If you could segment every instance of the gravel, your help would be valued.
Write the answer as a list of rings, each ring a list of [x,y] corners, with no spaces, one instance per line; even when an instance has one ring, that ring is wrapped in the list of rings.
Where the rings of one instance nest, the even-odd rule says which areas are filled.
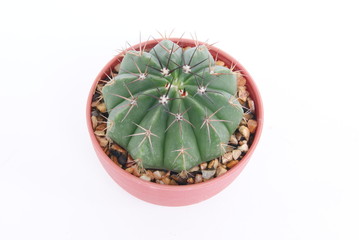
[[[102,97],[101,91],[103,87],[111,78],[105,76],[98,84],[92,99],[92,104],[91,119],[95,135],[100,145],[106,154],[120,167],[129,173],[134,175],[145,181],[161,184],[174,185],[180,185],[197,184],[221,176],[239,163],[249,149],[254,137],[257,127],[257,122],[255,118],[255,105],[246,87],[246,78],[237,72],[237,77],[238,89],[237,98],[243,107],[245,113],[241,122],[237,129],[230,138],[228,144],[223,148],[225,152],[221,157],[205,162],[193,167],[188,171],[184,171],[179,173],[158,169],[144,169],[139,159],[134,159],[129,155],[125,149],[114,143],[106,137],[107,110]],[[120,64],[119,63],[109,75],[116,76]],[[217,61],[218,66],[224,64],[222,61]]]

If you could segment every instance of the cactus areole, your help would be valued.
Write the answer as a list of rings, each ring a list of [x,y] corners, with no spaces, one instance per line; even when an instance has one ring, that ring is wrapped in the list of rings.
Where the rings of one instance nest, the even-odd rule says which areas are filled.
[[[242,118],[243,112],[242,107],[235,97],[237,89],[236,73],[227,67],[216,65],[213,57],[205,45],[198,45],[194,47],[183,48],[169,40],[162,40],[151,49],[144,49],[127,51],[120,64],[120,69],[118,75],[112,78],[102,89],[105,102],[109,115],[107,125],[107,136],[128,151],[134,159],[139,159],[144,168],[163,169],[179,172],[187,170],[203,162],[213,159],[222,155],[231,135],[237,128]]]

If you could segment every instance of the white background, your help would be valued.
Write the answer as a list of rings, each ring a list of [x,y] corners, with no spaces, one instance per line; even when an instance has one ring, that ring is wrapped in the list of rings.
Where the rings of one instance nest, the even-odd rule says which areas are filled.
[[[117,1],[4,1],[0,3],[0,214],[0,239],[224,239],[286,239],[359,239],[358,175],[359,123],[358,105],[359,77],[359,9],[354,1]],[[249,164],[233,184],[212,199],[192,206],[175,208],[163,207],[146,203],[133,197],[116,185],[104,171],[93,151],[85,123],[85,103],[92,82],[102,68],[128,41],[132,44],[138,43],[140,31],[144,38],[150,35],[159,36],[156,31],[169,33],[173,28],[177,38],[185,31],[188,38],[196,32],[199,40],[209,40],[239,60],[249,71],[259,87],[263,98],[265,110],[265,124],[261,141]]]

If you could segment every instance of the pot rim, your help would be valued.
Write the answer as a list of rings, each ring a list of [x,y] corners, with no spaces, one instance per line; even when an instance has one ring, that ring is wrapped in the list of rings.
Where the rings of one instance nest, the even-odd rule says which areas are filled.
[[[126,52],[134,49],[138,50],[145,46],[151,46],[165,39],[154,39],[134,45],[119,53],[106,64],[94,80],[87,100],[86,109],[86,117],[89,134],[96,152],[101,155],[114,170],[123,176],[127,176],[131,181],[137,184],[146,185],[150,188],[154,188],[160,190],[171,190],[175,191],[182,190],[190,190],[201,189],[210,185],[216,184],[219,181],[224,181],[232,175],[239,171],[246,165],[254,151],[259,141],[263,127],[263,103],[258,89],[254,81],[246,70],[238,61],[222,50],[218,48],[196,40],[180,38],[166,38],[180,45],[181,47],[186,46],[193,46],[197,44],[206,45],[213,56],[215,54],[219,60],[228,60],[236,66],[236,69],[241,71],[246,79],[246,86],[250,86],[250,97],[255,101],[257,127],[255,135],[252,143],[244,157],[233,167],[225,173],[218,177],[213,178],[204,182],[186,185],[168,185],[145,181],[127,172],[112,161],[105,153],[102,149],[95,136],[92,125],[91,116],[91,108],[92,98],[99,80],[104,77],[105,73],[109,70],[114,63],[121,59]]]

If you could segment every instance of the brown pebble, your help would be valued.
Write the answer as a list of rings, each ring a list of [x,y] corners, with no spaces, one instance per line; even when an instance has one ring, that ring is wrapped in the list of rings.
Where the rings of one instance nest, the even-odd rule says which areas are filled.
[[[167,171],[164,176],[167,177],[169,177],[171,173],[171,171]]]
[[[246,140],[249,140],[250,133],[249,129],[245,126],[240,126],[239,129],[239,131],[243,136]]]
[[[96,104],[96,108],[102,113],[105,113],[107,110],[105,104],[106,103],[101,103],[97,105]]]
[[[205,162],[200,164],[200,169],[202,169],[202,170],[207,168],[207,163]]]
[[[125,171],[131,173],[129,174],[133,174],[134,170],[134,168],[132,167],[128,167],[130,168],[126,168]]]
[[[226,64],[222,61],[219,60],[215,62],[215,65],[219,66],[223,66]]]
[[[243,141],[239,141],[239,146],[241,146],[247,143],[247,141],[245,140],[241,140]]]
[[[107,156],[111,155],[110,154],[110,150],[107,148],[105,148],[104,151]]]
[[[214,161],[213,166],[214,170],[215,169],[217,168],[219,164],[219,160],[217,159],[212,160]]]
[[[196,174],[195,179],[195,183],[199,183],[203,181],[202,175],[200,174]]]
[[[238,132],[236,132],[235,135],[238,141],[237,140],[237,145],[239,140],[240,141],[242,137],[242,134]]]
[[[223,174],[227,172],[227,170],[221,166],[217,168],[216,175],[217,177],[222,175]]]
[[[214,158],[214,162],[213,167],[214,169],[218,168],[219,162],[220,161],[216,158],[215,160]]]
[[[246,102],[249,95],[249,93],[247,91],[245,86],[239,86],[238,89],[238,98],[244,102]]]
[[[91,107],[96,107],[99,103],[99,101],[94,101],[91,103]]]
[[[113,143],[111,146],[111,148],[125,155],[127,154],[127,151],[118,145]]]
[[[218,159],[212,159],[214,160],[210,161],[210,163],[209,163],[207,168],[210,169],[214,168],[215,170],[217,168],[219,163]]]
[[[255,133],[257,128],[257,121],[255,120],[250,119],[248,122],[248,126],[249,130],[251,133]]]
[[[238,141],[236,137],[237,136],[231,135],[229,142],[229,143],[234,145],[238,145]]]
[[[255,116],[251,113],[244,113],[243,116],[245,119],[245,120],[243,118],[241,124],[242,125],[247,125],[247,122],[245,121],[246,119],[248,122],[248,120],[253,118]]]
[[[188,184],[193,184],[194,182],[194,178],[188,178],[187,181]]]
[[[162,177],[164,174],[165,173],[161,171],[161,172],[157,170],[153,172],[153,175],[156,180],[158,180],[162,179]]]
[[[109,140],[105,138],[107,137],[102,137],[96,136],[98,141],[99,141],[100,146],[102,147],[106,147],[107,146],[109,141],[107,141]]]
[[[178,184],[175,180],[171,179],[169,185],[178,185]]]
[[[103,131],[95,131],[94,134],[98,136],[105,136],[105,132]]]
[[[189,172],[192,172],[199,171],[199,166],[198,165],[194,167],[189,170]]]
[[[140,176],[140,179],[150,182],[148,181],[151,181],[151,179],[148,175],[144,174]]]
[[[241,150],[243,152],[247,152],[249,148],[247,144],[248,143],[244,143],[244,144],[238,147],[238,150]],[[243,142],[245,142],[244,140]]]
[[[127,158],[127,160],[126,167],[130,167],[134,165],[135,163],[136,165],[136,163],[131,156],[132,155],[128,155]]]
[[[242,74],[238,73],[237,76],[237,85],[240,86],[245,86],[246,84],[246,80],[245,76],[244,78]]]
[[[106,123],[101,123],[103,124],[99,124],[95,129],[97,131],[104,131],[106,129],[107,125]]]
[[[248,104],[249,108],[252,113],[255,113],[255,106],[254,101],[250,98],[248,98]]]
[[[155,179],[154,173],[150,170],[146,170],[146,174],[150,179],[151,180]]]
[[[229,169],[235,166],[239,161],[237,160],[233,160],[231,161],[226,164],[227,168],[229,168]]]
[[[187,177],[183,178],[178,174],[176,175],[171,175],[171,178],[177,182],[177,183],[181,184],[185,184],[187,179]]]
[[[181,171],[179,175],[179,177],[183,179],[187,179],[188,177],[188,175],[186,171]]]
[[[122,166],[118,163],[117,158],[117,157],[113,155],[111,155],[110,158],[115,164],[116,162],[116,165]]]
[[[98,124],[98,122],[96,116],[91,116],[92,126],[94,130]]]
[[[216,171],[217,170],[202,170],[202,178],[205,179],[210,179],[215,175]]]
[[[225,154],[222,156],[222,163],[225,164],[233,159],[233,156],[231,152],[229,152]]]
[[[162,182],[167,185],[171,184],[170,183],[170,179],[167,177],[166,177],[162,179]]]
[[[235,149],[237,150],[233,150],[232,155],[233,155],[233,159],[236,160],[240,158],[238,157],[240,157],[242,153],[241,150]]]
[[[138,177],[142,176],[141,175],[140,171],[136,165],[133,165],[135,166],[131,166],[134,168],[133,173],[134,176]]]
[[[212,161],[210,161],[207,167],[208,167],[208,169],[214,168],[213,167],[214,163],[213,159]]]

